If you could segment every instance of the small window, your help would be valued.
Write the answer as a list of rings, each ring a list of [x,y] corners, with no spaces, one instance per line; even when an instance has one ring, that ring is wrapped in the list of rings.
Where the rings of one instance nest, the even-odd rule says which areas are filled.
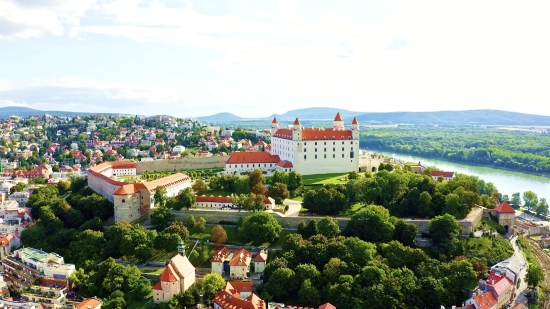
[[[333,154],[333,158],[335,158],[335,154]]]
[[[317,142],[315,142],[315,145],[317,145]],[[315,136],[315,138],[316,138],[316,137]]]
[[[122,199],[122,203],[125,203],[125,199]]]
[[[315,155],[315,159],[317,159],[317,155]]]
[[[344,158],[344,154],[342,154],[342,158]]]
[[[306,154],[305,156],[304,154],[304,160],[308,159],[307,158]]]
[[[326,145],[326,142],[324,142],[324,145]],[[326,135],[325,138],[326,140]]]
[[[342,147],[342,151],[344,151],[344,147]]]
[[[326,154],[324,154],[324,159],[326,159]]]
[[[317,148],[315,148],[315,152],[317,152]]]

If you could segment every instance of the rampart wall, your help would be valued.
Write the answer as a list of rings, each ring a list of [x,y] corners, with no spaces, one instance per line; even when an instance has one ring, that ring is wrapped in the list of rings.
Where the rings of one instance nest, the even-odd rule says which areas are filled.
[[[213,156],[211,157],[187,158],[187,157],[178,159],[146,161],[142,162],[136,162],[136,170],[137,174],[141,174],[145,171],[151,172],[160,171],[174,171],[198,169],[224,168],[226,160],[230,157],[224,156]]]

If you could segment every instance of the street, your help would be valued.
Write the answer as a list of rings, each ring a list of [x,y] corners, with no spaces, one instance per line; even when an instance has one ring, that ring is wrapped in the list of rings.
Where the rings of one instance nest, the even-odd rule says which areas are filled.
[[[510,241],[513,247],[514,251],[514,257],[518,260],[520,264],[525,266],[521,270],[519,277],[521,280],[519,287],[516,290],[516,298],[513,304],[521,303],[527,307],[527,298],[525,297],[525,293],[527,288],[527,284],[525,281],[525,276],[528,266],[528,264],[521,250],[517,244],[517,236],[514,236]]]

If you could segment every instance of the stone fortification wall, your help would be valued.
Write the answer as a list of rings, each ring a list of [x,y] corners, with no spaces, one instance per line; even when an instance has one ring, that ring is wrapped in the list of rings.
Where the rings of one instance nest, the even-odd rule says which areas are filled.
[[[189,215],[193,215],[195,218],[202,217],[209,223],[218,223],[221,221],[227,221],[236,222],[239,218],[248,216],[252,214],[251,212],[232,210],[216,210],[194,209],[188,210],[171,210],[175,215],[177,220],[186,221]],[[465,219],[458,221],[462,229],[462,234],[467,235],[471,232],[473,232],[481,220],[483,214],[482,210],[473,212]],[[322,217],[285,217],[276,212],[270,212],[270,214],[276,218],[283,228],[297,229],[299,222],[303,220],[307,222],[311,219],[319,220]],[[406,219],[406,221],[414,224],[418,227],[419,233],[428,233],[428,225],[430,220],[426,219]],[[338,217],[334,219],[338,222],[341,230],[345,229],[350,218]]]
[[[171,210],[176,216],[176,220],[186,221],[189,215],[193,215],[195,218],[202,217],[209,223],[218,223],[221,221],[229,221],[236,222],[239,218],[248,216],[252,214],[252,212],[229,210],[213,210],[191,209],[189,211],[185,210]],[[285,228],[297,229],[299,222],[303,220],[307,222],[311,219],[319,220],[322,217],[285,217],[276,212],[270,212],[270,214],[274,216],[284,229]],[[337,221],[341,229],[344,229],[350,219],[348,218],[336,218]]]
[[[224,156],[211,156],[213,157],[186,158],[167,160],[156,160],[152,161],[136,162],[136,170],[137,174],[141,174],[145,171],[151,172],[158,171],[174,171],[198,169],[224,168],[226,160],[230,157]]]

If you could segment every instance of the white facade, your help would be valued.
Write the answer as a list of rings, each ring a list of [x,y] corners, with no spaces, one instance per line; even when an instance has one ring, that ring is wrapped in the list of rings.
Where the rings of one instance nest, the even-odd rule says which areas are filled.
[[[15,192],[8,197],[9,200],[12,200],[17,201],[20,207],[25,207],[28,201],[30,194],[28,191],[24,191],[22,192]]]
[[[181,145],[178,145],[173,147],[172,152],[176,153],[180,153],[185,151],[186,149],[185,147]]]
[[[271,153],[280,157],[281,161],[287,161],[292,162],[294,170],[303,175],[331,173],[346,173],[352,171],[358,171],[359,165],[359,127],[355,119],[348,131],[344,127],[343,122],[338,114],[334,121],[334,128],[303,128],[297,118],[291,129],[280,129],[275,118],[272,123],[271,134]]]

